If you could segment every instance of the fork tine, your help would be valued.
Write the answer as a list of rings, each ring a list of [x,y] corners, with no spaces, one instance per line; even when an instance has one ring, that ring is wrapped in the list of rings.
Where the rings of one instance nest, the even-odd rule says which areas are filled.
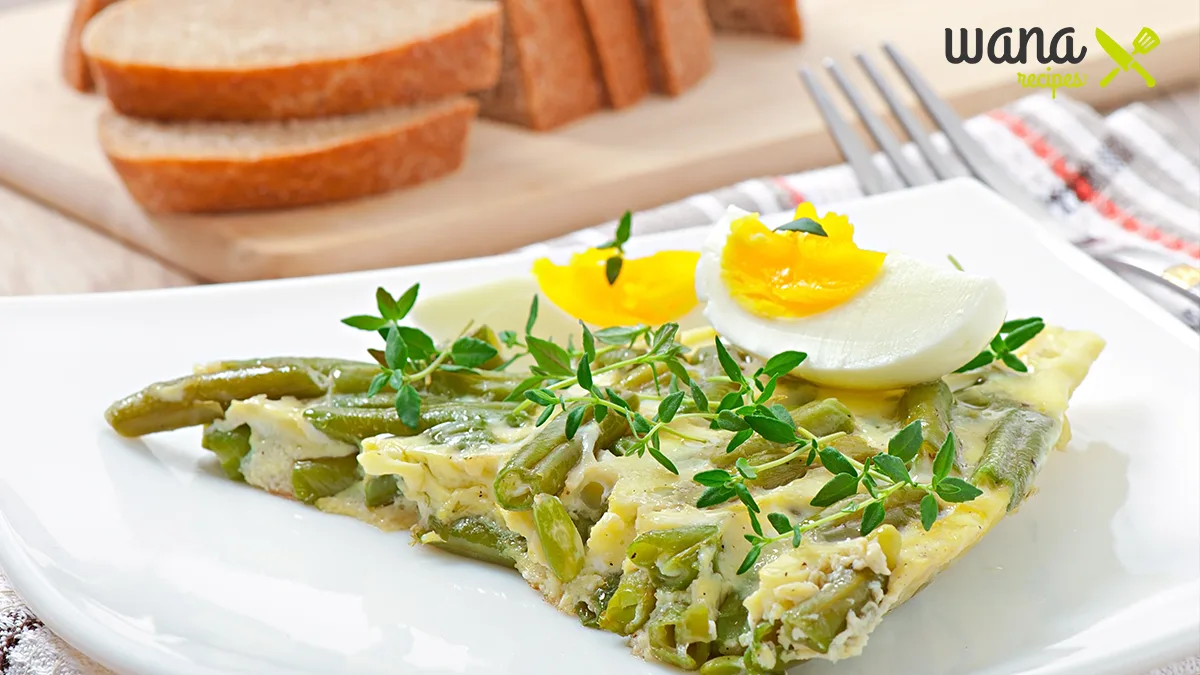
[[[818,83],[808,66],[801,66],[799,74],[826,123],[837,146],[855,173],[864,194],[871,195],[887,191],[882,175],[874,164],[870,153],[857,135],[839,114],[826,90]]]
[[[933,182],[930,176],[920,171],[904,157],[899,142],[878,116],[872,111],[859,91],[847,78],[837,63],[832,59],[825,59],[824,66],[828,70],[856,111],[869,132],[889,159],[906,185],[915,186]]]
[[[958,175],[954,168],[933,145],[929,135],[915,116],[900,100],[893,89],[866,54],[861,51],[854,56],[881,94],[898,120],[914,143],[939,180],[947,180]]]
[[[1032,198],[1026,190],[989,156],[985,150],[968,134],[962,121],[949,105],[939,97],[911,63],[888,41],[882,47],[915,92],[922,105],[945,135],[951,145],[978,179],[1028,213],[1045,215],[1046,209]]]

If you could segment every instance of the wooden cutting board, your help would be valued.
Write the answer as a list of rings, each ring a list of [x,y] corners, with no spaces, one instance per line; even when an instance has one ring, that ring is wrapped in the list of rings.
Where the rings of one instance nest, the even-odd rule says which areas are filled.
[[[1043,72],[1041,65],[949,64],[944,57],[944,28],[1041,27],[1048,33],[1073,25],[1077,46],[1088,45],[1088,57],[1079,65],[1054,68],[1088,74],[1089,85],[1062,92],[1097,105],[1110,105],[1196,82],[1200,69],[1200,5],[1193,0],[1104,3],[1055,3],[1033,0],[979,2],[924,0],[918,12],[913,3],[890,0],[813,0],[805,5],[807,39],[803,46],[751,37],[719,36],[714,73],[698,88],[675,101],[658,97],[628,111],[602,113],[554,133],[539,134],[483,121],[474,127],[468,159],[462,171],[439,182],[376,198],[318,208],[218,216],[148,216],[129,198],[97,147],[94,125],[104,101],[72,91],[59,80],[59,53],[71,2],[51,0],[0,13],[0,180],[207,281],[228,281],[305,275],[383,267],[496,253],[616,217],[625,210],[645,208],[755,176],[796,171],[835,162],[839,158],[794,72],[797,65],[832,55],[848,66],[854,49],[867,48],[884,61],[878,46],[884,38],[896,44],[965,116],[1028,94],[1017,83],[1017,72]],[[1092,37],[1096,26],[1128,44],[1144,25],[1155,29],[1163,43],[1139,61],[1158,79],[1158,90],[1147,89],[1137,76],[1125,73],[1104,89],[1097,82],[1113,65]],[[858,83],[867,84],[855,68],[847,68]]]

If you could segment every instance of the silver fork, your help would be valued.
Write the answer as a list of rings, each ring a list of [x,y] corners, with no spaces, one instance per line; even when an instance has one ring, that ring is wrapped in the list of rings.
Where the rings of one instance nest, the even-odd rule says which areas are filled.
[[[880,118],[834,60],[826,59],[823,65],[849,101],[869,133],[892,165],[904,187],[914,187],[963,175],[934,147],[929,134],[910,110],[905,107],[887,80],[866,54],[859,52],[855,58],[906,132],[929,167],[912,163],[903,155],[901,143]],[[1052,221],[1055,217],[1038,202],[969,135],[961,119],[945,101],[939,97],[907,58],[889,43],[884,43],[883,49],[970,173],[1038,221]],[[1165,270],[1156,268],[1154,263],[1137,257],[1114,254],[1095,257],[1101,262],[1158,302],[1195,329],[1200,330],[1200,284],[1193,281],[1200,273],[1196,267],[1185,270],[1176,265]],[[799,74],[826,123],[837,146],[855,174],[864,194],[871,195],[902,188],[892,188],[874,163],[872,154],[855,131],[837,110],[830,95],[807,66],[801,66]]]

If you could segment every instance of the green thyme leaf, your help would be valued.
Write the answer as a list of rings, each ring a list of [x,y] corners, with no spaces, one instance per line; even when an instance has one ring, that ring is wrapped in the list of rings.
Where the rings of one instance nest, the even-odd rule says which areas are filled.
[[[789,532],[793,529],[793,525],[785,514],[777,512],[769,513],[767,518],[771,525],[778,535],[782,535]]]
[[[618,278],[623,265],[623,258],[619,256],[614,256],[607,259],[605,265],[605,272],[606,278],[610,286],[615,284]]]
[[[807,217],[800,218],[775,228],[776,232],[787,231],[792,231],[806,233],[824,237],[828,236],[821,224],[817,221]]]
[[[754,467],[750,465],[745,457],[739,457],[735,462],[735,468],[741,476],[747,480],[752,480],[757,478],[757,472]]]
[[[406,384],[404,374],[400,371],[391,371],[390,377],[388,383],[394,390],[399,391]]]
[[[678,470],[671,460],[665,456],[657,444],[658,435],[657,431],[652,438],[652,443],[648,450],[651,456],[665,468],[673,474],[678,475]]]
[[[956,458],[957,443],[953,432],[949,432],[933,462],[933,472],[932,483],[935,487],[942,480],[948,476]]]
[[[858,472],[847,458],[835,448],[828,446],[819,450],[819,454],[823,466],[832,473],[837,474],[846,474],[854,477],[858,477]]]
[[[526,392],[541,385],[545,378],[538,375],[533,375],[520,382],[518,385],[504,400],[508,402],[520,401],[526,397]]]
[[[401,422],[410,429],[419,429],[421,404],[420,395],[414,387],[406,384],[399,389],[395,402],[395,407]]]
[[[735,382],[740,383],[745,383],[745,378],[739,366],[726,349],[718,336],[715,340],[715,344],[719,362],[727,376]]]
[[[565,428],[567,440],[574,438],[582,422],[585,415],[590,406],[582,405],[572,408],[567,415]]]
[[[689,386],[693,384],[692,380],[684,365],[680,361],[675,358],[665,360],[664,364],[668,370],[673,374],[678,382]]]
[[[527,336],[531,335],[537,319],[538,317],[538,296],[535,294],[532,299],[528,315],[525,326],[525,332]]]
[[[639,413],[634,412],[632,416],[632,427],[635,432],[642,435],[649,433],[651,429],[651,425],[647,419]]]
[[[854,476],[844,473],[838,473],[822,487],[810,502],[810,505],[820,508],[829,506],[857,493],[858,479]]]
[[[723,486],[711,486],[701,495],[696,504],[697,508],[705,508],[724,503],[737,496],[732,487]],[[725,478],[728,479],[728,473]]]
[[[405,318],[409,313],[416,302],[419,291],[419,284],[414,284],[405,291],[400,297],[396,299],[395,306],[396,316],[395,320],[399,321]]]
[[[748,510],[754,513],[760,512],[760,508],[744,483],[740,482],[732,482],[731,486],[741,501],[747,506]]]
[[[356,329],[370,331],[377,331],[387,326],[389,322],[384,318],[368,315],[355,315],[341,320],[341,323]]]
[[[407,346],[396,327],[392,327],[389,331],[385,351],[385,356],[388,367],[394,370],[402,370],[408,361]]]
[[[676,323],[665,323],[653,332],[650,348],[651,353],[658,354],[664,353],[667,348],[673,345],[680,326]]]
[[[722,410],[716,419],[717,425],[722,429],[729,431],[741,431],[750,428],[745,420],[729,410]]]
[[[734,391],[724,395],[718,405],[717,410],[718,413],[738,408],[742,402],[742,398],[739,392]]]
[[[807,357],[806,353],[797,351],[784,351],[770,358],[763,367],[764,374],[771,376],[781,376],[789,373],[803,362]]]
[[[990,351],[984,351],[972,359],[966,364],[954,371],[957,373],[964,373],[991,364],[995,359],[995,355]]]
[[[497,355],[498,351],[490,344],[474,337],[461,337],[454,342],[451,349],[451,356],[455,364],[468,368],[477,368]]]
[[[376,300],[378,309],[382,317],[387,320],[392,322],[397,321],[401,318],[399,315],[395,299],[382,287],[378,287],[376,293]]]
[[[726,454],[731,453],[747,441],[753,436],[753,430],[747,428],[736,432],[732,437],[725,450]]]
[[[753,531],[760,537],[764,537],[764,532],[760,521],[755,510],[749,510],[748,514]]]
[[[948,254],[947,258],[952,265],[959,271],[965,271],[963,267],[953,254]]]
[[[1027,318],[1017,319],[1006,321],[999,330],[999,333],[1006,334],[1012,333],[1027,325],[1037,323],[1043,323],[1043,319],[1040,317],[1029,317]]]
[[[558,403],[558,399],[549,389],[532,389],[524,393],[525,398],[539,405],[546,406],[553,406]]]
[[[555,343],[530,335],[525,339],[530,352],[540,368],[552,376],[561,377],[572,377],[576,374],[571,366],[570,356],[564,348]]]
[[[776,392],[778,377],[772,375],[765,385],[761,385],[756,379],[751,381],[760,388],[761,392],[755,400],[757,404],[765,403]]]
[[[658,409],[658,416],[659,420],[665,423],[671,422],[676,414],[684,398],[684,394],[680,391],[669,395],[660,402]]]
[[[1010,353],[1003,353],[1000,357],[1005,364],[1014,371],[1024,373],[1028,371],[1027,367],[1017,356]]]
[[[690,391],[693,402],[700,413],[707,413],[709,410],[709,403],[707,398],[703,391],[694,380],[690,382]]]
[[[616,229],[615,240],[617,247],[622,247],[631,238],[632,216],[632,212],[627,210],[620,218]]]
[[[712,469],[697,473],[693,477],[693,481],[707,487],[717,487],[722,486],[729,482],[730,476],[726,471],[718,469]]]
[[[794,443],[797,439],[793,427],[777,418],[773,415],[769,416],[755,414],[746,416],[743,421],[761,436],[772,442],[784,444]]]
[[[632,406],[614,390],[611,388],[606,388],[605,393],[609,401],[627,410],[632,410]]]
[[[498,338],[506,347],[511,348],[515,347],[518,341],[518,337],[516,332],[511,330],[503,330],[498,334]]]
[[[546,423],[554,412],[555,408],[552,404],[544,408],[544,409],[535,422],[535,426],[539,427]]]
[[[437,348],[432,338],[422,330],[416,328],[405,326],[399,326],[397,329],[408,348],[410,358],[421,360],[426,360],[433,356],[437,353]]]
[[[590,390],[593,388],[593,378],[589,362],[585,357],[579,361],[576,371],[576,377],[579,385],[585,389]]]
[[[582,339],[584,354],[587,361],[594,361],[596,357],[595,338],[589,328],[580,320],[580,324],[582,331]]]
[[[890,439],[888,445],[888,454],[899,458],[906,463],[910,462],[915,458],[923,443],[922,423],[918,420],[908,425]]]
[[[796,423],[789,412],[786,407],[781,404],[775,403],[767,408],[776,418],[788,425],[794,429],[796,428]]]
[[[1004,342],[1008,351],[1016,350],[1041,332],[1045,328],[1045,324],[1040,321],[1025,324],[1014,330],[1005,337]]]
[[[793,531],[792,544],[793,548],[797,548],[801,545],[803,532],[801,528],[801,524],[797,522],[797,524]]]
[[[739,567],[736,574],[741,575],[751,570],[761,554],[762,548],[762,544],[755,544],[749,551]]]
[[[912,479],[906,466],[904,460],[897,456],[889,454],[880,454],[873,457],[875,466],[885,475],[895,483],[911,483]]]
[[[595,331],[594,336],[598,341],[607,345],[614,346],[626,345],[634,341],[647,330],[645,326],[634,326],[632,327],[610,327]]]
[[[981,495],[982,491],[967,481],[954,477],[946,477],[936,486],[936,491],[939,497],[948,502],[953,503],[957,503],[970,501]]]
[[[367,397],[372,397],[379,393],[388,383],[391,375],[387,372],[381,372],[373,377],[369,385],[367,392]]]
[[[860,530],[861,536],[866,536],[880,525],[882,524],[886,516],[886,511],[882,502],[876,501],[867,505],[864,510]]]
[[[939,512],[939,506],[936,498],[931,494],[926,494],[922,499],[920,503],[920,515],[922,525],[925,531],[929,531],[932,527],[936,520]]]

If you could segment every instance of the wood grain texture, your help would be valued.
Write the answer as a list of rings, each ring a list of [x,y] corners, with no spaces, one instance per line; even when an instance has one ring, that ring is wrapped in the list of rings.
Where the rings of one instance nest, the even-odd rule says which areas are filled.
[[[0,92],[23,105],[0,107],[0,179],[207,280],[241,280],[383,267],[496,253],[611,219],[626,209],[642,209],[756,176],[791,172],[835,163],[839,157],[816,112],[796,80],[795,65],[829,55],[848,63],[852,52],[892,38],[965,116],[986,110],[1026,93],[1015,81],[1021,66],[951,65],[943,58],[943,30],[946,26],[1074,26],[1081,42],[1093,31],[1074,3],[1046,3],[1041,0],[981,3],[952,0],[926,0],[917,14],[890,0],[858,0],[852,13],[838,0],[811,0],[804,11],[813,30],[804,45],[739,36],[718,36],[713,74],[679,99],[653,98],[632,109],[600,113],[554,133],[538,134],[495,123],[476,123],[464,169],[444,180],[384,196],[330,207],[217,217],[149,217],[134,205],[97,149],[94,121],[103,103],[69,90],[57,75],[58,45],[70,6],[55,0],[10,10],[0,17]],[[1119,77],[1108,87],[1089,86],[1069,92],[1094,106],[1109,106],[1193,82],[1200,69],[1200,9],[1193,0],[1163,0],[1153,3],[1110,3],[1089,7],[1086,20],[1100,22],[1111,35],[1132,38],[1144,24],[1156,27],[1163,44],[1140,60],[1158,78],[1160,89],[1148,90],[1138,78]],[[1097,82],[1109,66],[1108,58],[1094,48],[1078,70]],[[862,87],[867,81],[855,72],[850,76]]]

